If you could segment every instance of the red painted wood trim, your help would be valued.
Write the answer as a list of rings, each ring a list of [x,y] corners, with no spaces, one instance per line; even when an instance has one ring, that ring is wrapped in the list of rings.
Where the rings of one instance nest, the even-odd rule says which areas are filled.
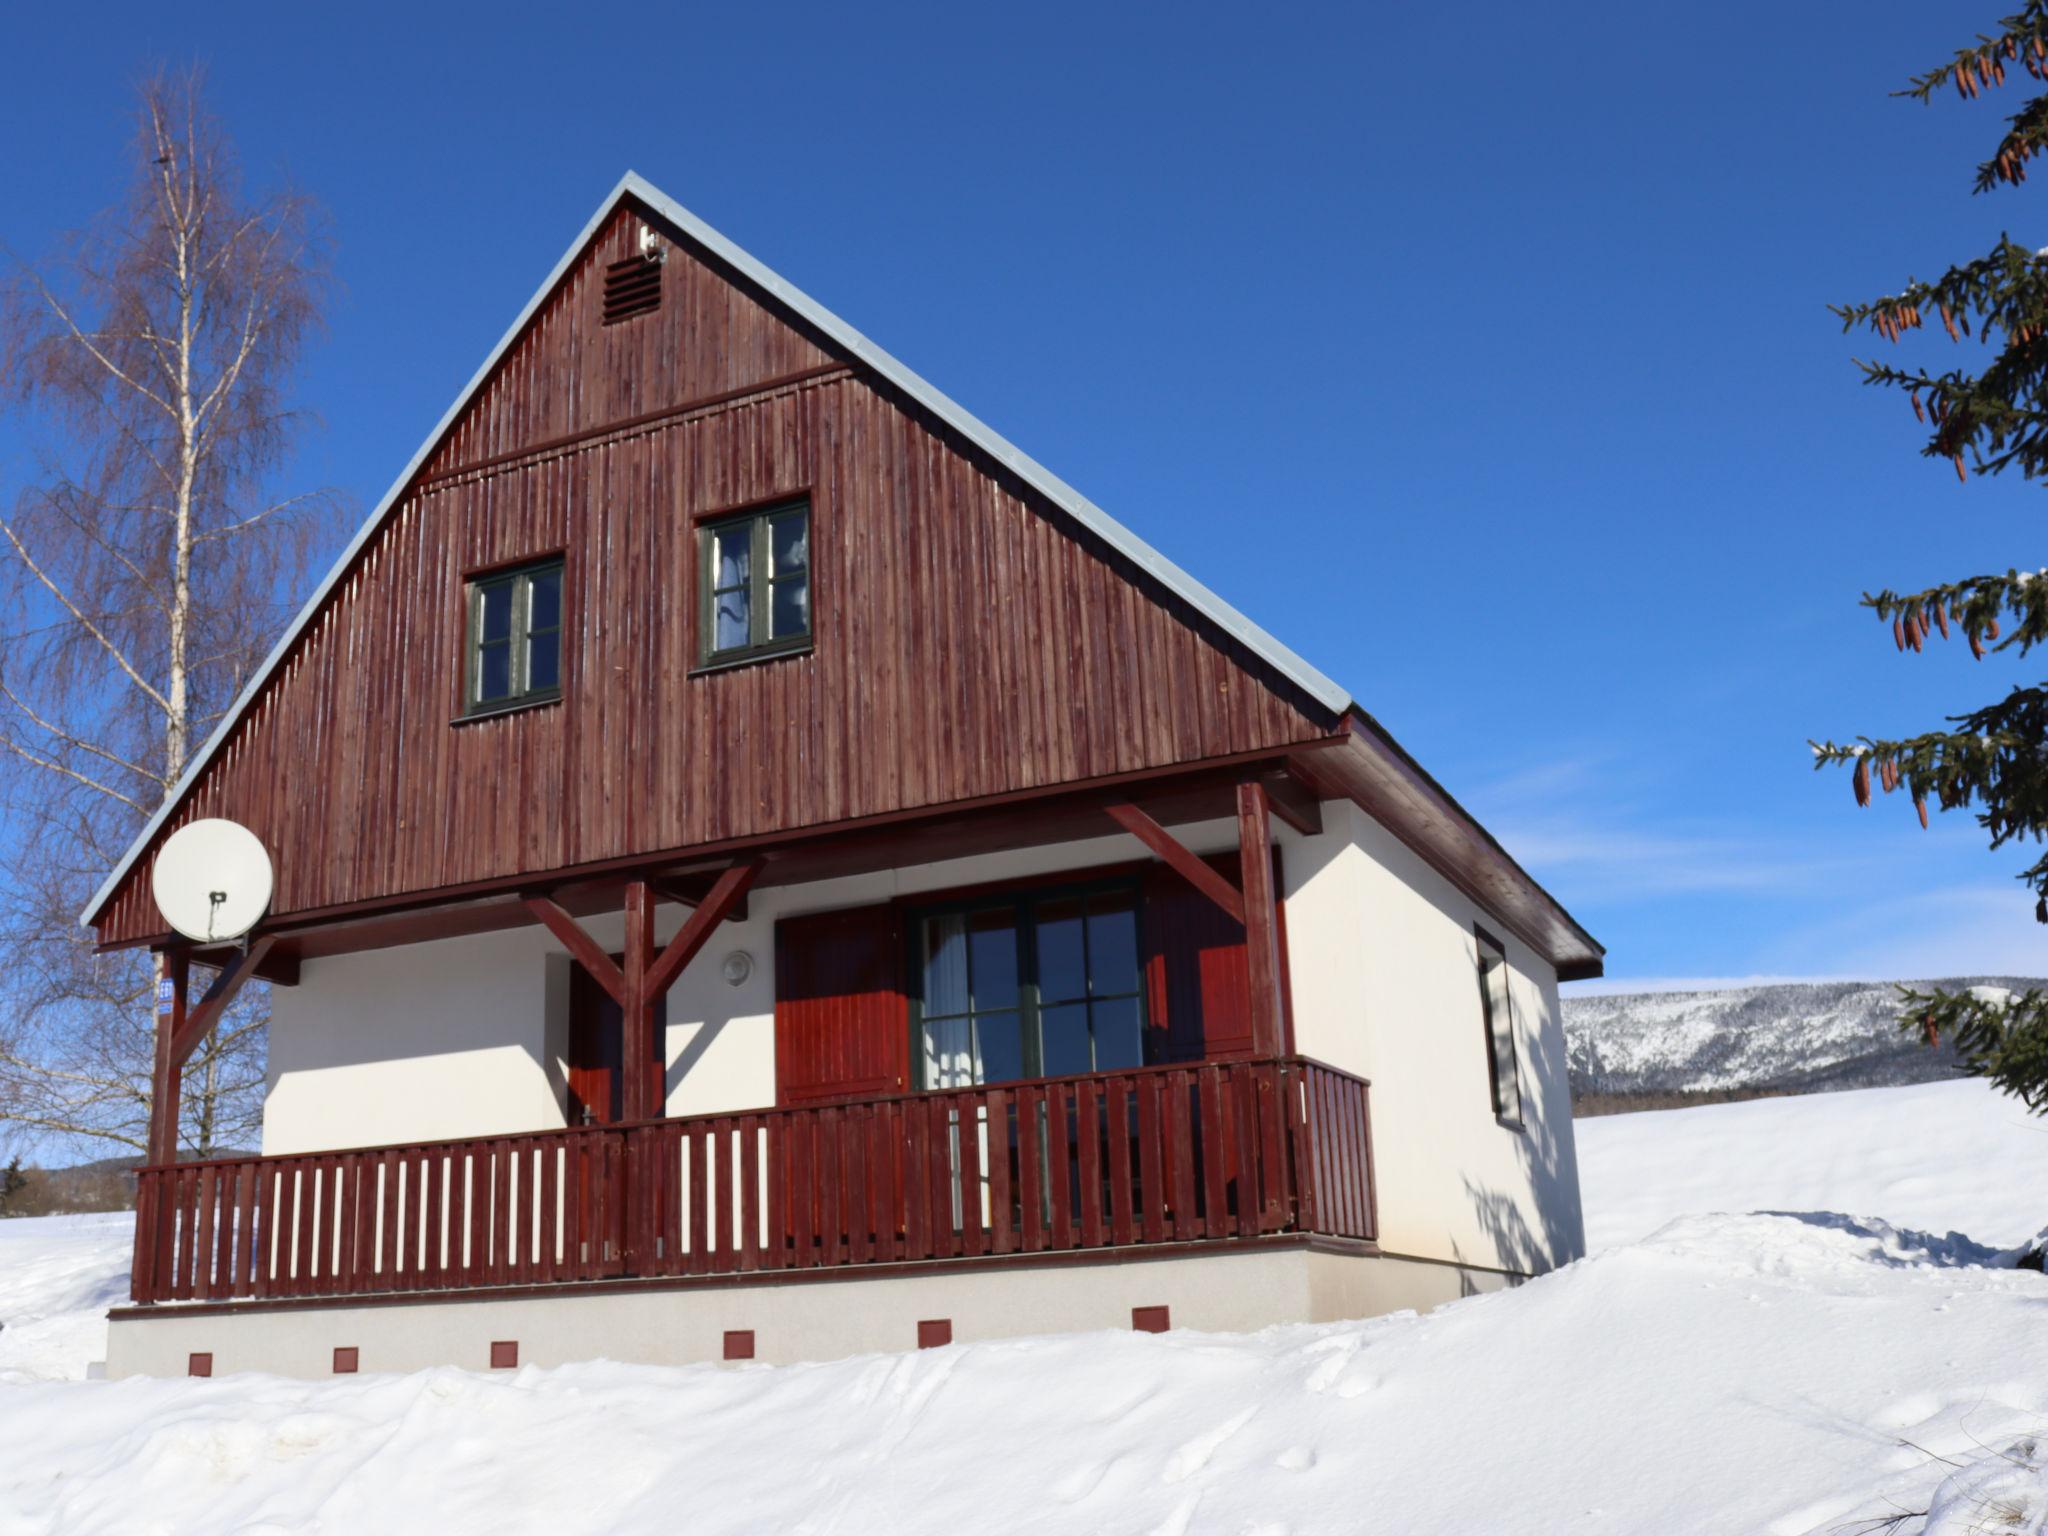
[[[1238,922],[1245,921],[1245,902],[1242,894],[1204,861],[1188,849],[1141,809],[1128,803],[1107,806],[1109,816],[1142,842],[1164,861]]]

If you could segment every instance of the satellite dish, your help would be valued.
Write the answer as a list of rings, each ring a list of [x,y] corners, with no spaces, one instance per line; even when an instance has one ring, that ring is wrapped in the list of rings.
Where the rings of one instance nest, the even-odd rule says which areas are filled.
[[[274,888],[272,861],[259,838],[252,831],[229,819],[207,818],[190,822],[169,836],[155,858],[151,886],[156,904],[172,928],[185,937],[204,943],[232,942],[247,933],[267,911]]]

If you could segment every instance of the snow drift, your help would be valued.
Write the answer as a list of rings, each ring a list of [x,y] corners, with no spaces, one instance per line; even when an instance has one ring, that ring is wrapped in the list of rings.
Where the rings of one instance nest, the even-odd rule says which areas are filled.
[[[54,1341],[71,1302],[96,1308],[126,1256],[119,1222],[0,1222],[0,1318],[45,1330],[0,1389],[0,1533],[550,1532],[843,1533],[1001,1531],[1309,1536],[1314,1533],[1833,1533],[1951,1536],[2048,1520],[2048,1281],[1961,1236],[1934,1237],[1854,1216],[1811,1212],[1681,1217],[1655,1233],[1510,1292],[1364,1323],[1279,1328],[1248,1336],[1106,1334],[971,1345],[810,1366],[664,1369],[603,1364],[492,1375],[449,1370],[308,1384],[266,1377],[101,1383],[29,1379],[71,1371]],[[1831,1098],[1762,1104],[1788,1117]],[[2011,1188],[2013,1210],[2040,1199],[2035,1183]],[[1982,1090],[1955,1114],[1982,1114]]]

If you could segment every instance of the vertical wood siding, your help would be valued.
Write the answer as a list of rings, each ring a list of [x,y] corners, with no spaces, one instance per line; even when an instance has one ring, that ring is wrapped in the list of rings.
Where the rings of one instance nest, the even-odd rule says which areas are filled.
[[[277,857],[276,915],[874,815],[1309,740],[1332,726],[1154,587],[1138,585],[1051,511],[852,370],[790,380],[832,359],[796,327],[680,249],[669,255],[660,310],[609,328],[598,324],[602,265],[630,248],[635,221],[623,214],[568,275],[264,691],[165,831],[197,816],[227,815],[252,827]],[[805,491],[811,496],[815,649],[807,654],[695,677],[694,520],[706,514]],[[566,559],[564,695],[560,703],[459,725],[464,579],[479,568],[560,550]],[[143,859],[100,916],[103,941],[132,941],[162,932]],[[502,453],[755,385],[776,386],[467,474],[447,474]]]

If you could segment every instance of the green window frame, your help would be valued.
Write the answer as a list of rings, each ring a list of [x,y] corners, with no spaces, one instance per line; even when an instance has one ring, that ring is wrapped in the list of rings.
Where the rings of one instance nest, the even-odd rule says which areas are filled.
[[[703,665],[718,665],[808,650],[813,638],[813,591],[810,555],[811,509],[807,499],[798,499],[703,523],[699,528],[699,654]]]
[[[467,584],[464,701],[464,716],[491,714],[559,699],[562,693],[564,560],[557,558],[477,576]]]
[[[961,1082],[933,1082],[932,1060],[941,1052],[931,1031],[951,1028],[953,1051],[966,1050],[974,1079],[991,1083],[1135,1068],[1143,1064],[1148,1040],[1138,881],[1122,879],[1030,888],[911,908],[909,915],[910,1032],[914,1084],[920,1092],[962,1087]],[[960,942],[958,996],[936,1010],[929,995],[934,924],[949,924]],[[998,958],[993,986],[985,987],[984,962],[977,957],[976,935],[1002,931],[1005,920],[1014,937],[1013,961]],[[1016,1071],[983,1075],[1008,1057]]]

